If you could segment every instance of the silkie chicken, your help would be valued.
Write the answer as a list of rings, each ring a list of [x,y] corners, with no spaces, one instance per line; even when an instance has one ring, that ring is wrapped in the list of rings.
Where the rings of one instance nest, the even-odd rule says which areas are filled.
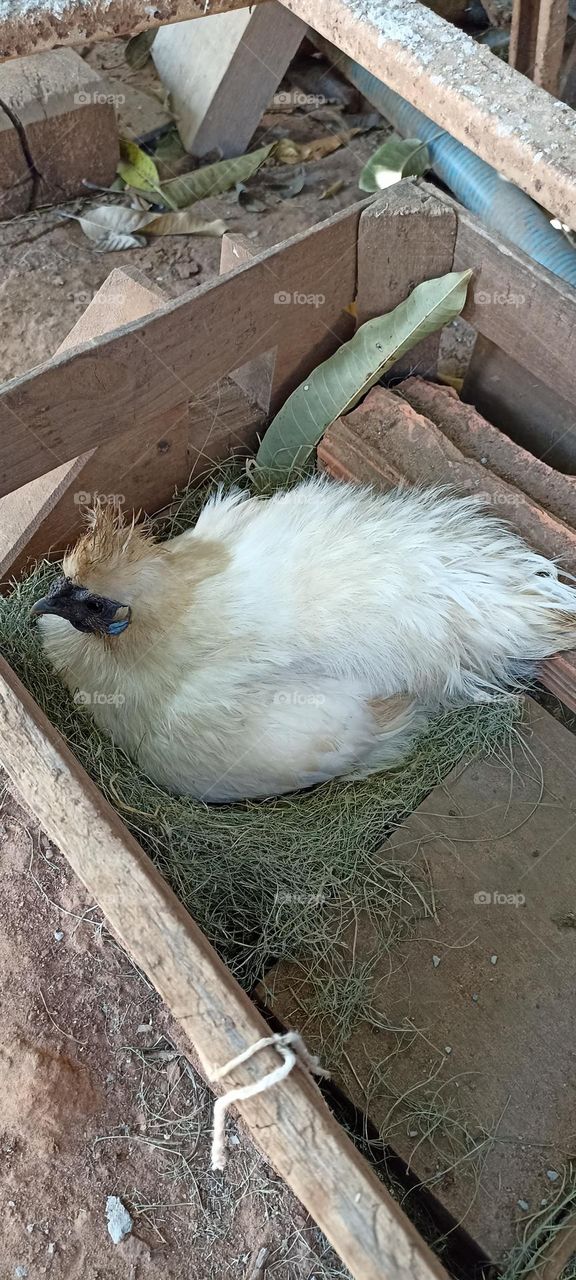
[[[442,490],[405,489],[385,494],[316,477],[268,499],[221,492],[208,501],[193,529],[158,545],[144,525],[125,525],[117,511],[104,504],[91,513],[89,529],[63,561],[64,575],[35,607],[47,656],[77,700],[88,704],[96,721],[151,779],[171,791],[218,802],[273,796],[339,777],[358,777],[400,763],[432,710],[495,697],[514,685],[527,664],[576,645],[576,590],[559,579],[556,566],[535,552],[472,497],[458,498]]]

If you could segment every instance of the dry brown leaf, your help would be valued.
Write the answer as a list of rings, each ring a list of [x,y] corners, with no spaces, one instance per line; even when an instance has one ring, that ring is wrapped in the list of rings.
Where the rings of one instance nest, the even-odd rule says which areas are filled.
[[[275,157],[277,164],[293,164],[321,159],[348,143],[350,139],[363,130],[355,128],[338,133],[328,134],[307,143],[297,143],[288,138],[279,140],[276,147]]]

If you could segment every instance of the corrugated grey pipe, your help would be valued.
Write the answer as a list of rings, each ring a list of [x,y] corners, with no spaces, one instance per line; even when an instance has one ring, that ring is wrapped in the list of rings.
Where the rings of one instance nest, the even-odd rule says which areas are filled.
[[[548,216],[529,196],[509,182],[502,179],[494,169],[356,62],[336,51],[335,60],[339,69],[388,120],[401,135],[420,139],[427,144],[434,172],[467,208],[546,268],[576,287],[576,251],[562,234],[551,226]]]

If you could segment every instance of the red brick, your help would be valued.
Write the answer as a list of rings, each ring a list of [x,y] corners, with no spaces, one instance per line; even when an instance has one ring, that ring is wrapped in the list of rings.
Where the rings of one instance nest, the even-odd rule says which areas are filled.
[[[378,387],[372,390],[364,402],[344,419],[338,419],[325,435],[318,452],[320,464],[333,475],[386,488],[393,487],[399,477],[410,483],[423,485],[448,484],[462,494],[482,495],[491,511],[515,527],[528,543],[545,556],[559,559],[567,572],[576,573],[576,533],[561,521],[551,515],[525,494],[485,469],[479,462],[466,458],[436,426],[391,391]]]
[[[452,442],[466,458],[482,462],[497,476],[521,489],[552,514],[576,528],[576,478],[564,475],[535,457],[482,417],[475,408],[460,401],[454,390],[412,377],[402,383],[396,393],[403,396],[413,408],[430,419]]]

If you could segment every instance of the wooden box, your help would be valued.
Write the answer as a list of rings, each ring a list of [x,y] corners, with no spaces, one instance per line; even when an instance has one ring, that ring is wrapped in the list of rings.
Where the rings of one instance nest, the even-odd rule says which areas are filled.
[[[477,329],[484,354],[471,365],[476,395],[481,399],[497,366],[501,394],[513,415],[518,380],[532,383],[532,401],[545,397],[549,433],[576,396],[576,366],[571,340],[576,324],[574,291],[508,245],[497,242],[476,220],[421,182],[405,181],[379,197],[355,205],[281,245],[246,260],[246,246],[229,238],[224,250],[226,272],[219,279],[155,310],[144,305],[135,319],[69,350],[0,389],[0,495],[26,485],[27,516],[12,539],[16,555],[5,550],[4,565],[64,544],[76,537],[80,515],[66,494],[71,488],[118,487],[118,458],[131,471],[126,490],[134,507],[159,505],[207,454],[225,457],[238,433],[245,444],[305,375],[352,334],[355,322],[392,309],[419,282],[455,269],[475,269],[464,316]],[[192,1042],[208,1075],[269,1031],[265,1021],[4,660],[0,660],[0,762],[50,838],[58,844],[139,966],[144,970]],[[303,1202],[357,1280],[429,1280],[447,1273],[334,1119],[316,1085],[299,1068],[273,1090],[239,1103],[239,1110],[262,1151]],[[233,1072],[233,1084],[255,1082],[276,1063],[273,1049]],[[425,346],[426,372],[433,372],[437,349],[436,338]],[[17,516],[25,499],[20,494],[6,510]],[[558,668],[557,689],[571,675]],[[238,387],[251,393],[252,406]]]

